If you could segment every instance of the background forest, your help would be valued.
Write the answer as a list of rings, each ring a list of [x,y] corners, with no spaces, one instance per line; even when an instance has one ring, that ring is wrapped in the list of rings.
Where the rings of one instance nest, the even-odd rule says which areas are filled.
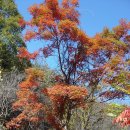
[[[125,19],[120,19],[118,25],[112,28],[105,27],[101,32],[97,33],[93,36],[89,36],[81,27],[80,22],[80,0],[64,0],[60,1],[56,0],[44,0],[39,4],[36,0],[34,4],[27,9],[31,16],[28,20],[23,19],[14,0],[0,0],[0,130],[130,130],[130,109],[129,105],[130,85],[130,22]],[[29,52],[27,48],[27,44],[32,41],[39,49],[33,52]],[[38,43],[39,41],[43,43],[43,47],[39,47]],[[51,64],[55,64],[56,68],[50,68]],[[54,63],[50,60],[55,60]]]

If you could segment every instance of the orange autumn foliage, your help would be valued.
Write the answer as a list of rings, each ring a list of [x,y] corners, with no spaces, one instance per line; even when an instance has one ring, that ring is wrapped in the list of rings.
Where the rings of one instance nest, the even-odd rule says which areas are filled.
[[[74,86],[70,85],[58,84],[54,86],[53,87],[44,89],[43,92],[43,93],[49,97],[52,102],[53,106],[54,104],[54,109],[56,113],[57,111],[57,117],[59,113],[62,114],[64,114],[60,111],[64,111],[66,106],[64,105],[70,105],[70,108],[73,109],[75,108],[84,106],[84,108],[86,104],[85,103],[85,97],[87,96],[87,92],[86,88],[82,87]],[[57,110],[60,109],[62,110]]]
[[[38,78],[42,79],[44,74],[43,73],[41,70],[38,70],[34,68],[28,68],[30,69],[26,69],[25,71],[27,75],[26,80],[19,84],[19,87],[22,88],[26,88],[35,87],[39,86],[37,81],[36,80],[40,79]]]
[[[73,109],[81,107],[83,108],[86,107],[85,99],[88,93],[87,92],[86,88],[82,87],[75,86],[71,85],[60,84],[56,84],[56,85],[50,88],[43,89],[43,91],[42,92],[50,99],[52,106],[49,107],[51,108],[47,108],[46,111],[47,112],[46,119],[52,126],[57,129],[62,130],[64,125],[66,125],[61,121],[69,119],[71,117],[70,113]],[[51,110],[52,109],[54,110]]]
[[[115,117],[114,123],[117,123],[121,125],[121,127],[125,127],[130,125],[130,108],[126,108],[116,119]]]
[[[18,22],[21,27],[25,27],[26,23],[24,20],[24,19],[21,18],[21,20],[20,18]]]
[[[24,36],[25,41],[28,41],[36,37],[37,34],[35,32],[31,31],[27,31],[25,37]]]
[[[29,53],[26,48],[23,47],[19,48],[17,57],[18,56],[21,60],[22,59],[24,58],[28,60],[35,59],[37,57],[39,52],[38,51],[32,52],[34,53]]]
[[[34,89],[31,88],[37,87],[39,86],[38,82],[43,80],[44,74],[40,69],[30,68],[28,69],[26,69],[26,77],[25,81],[21,82],[19,85],[20,88],[18,92],[17,90],[17,99],[18,99],[13,105],[13,109],[21,111],[21,115],[20,113],[16,118],[14,118],[9,122],[6,124],[7,128],[18,128],[23,127],[21,126],[27,123],[25,122],[33,122],[37,124],[38,122],[43,120],[44,121],[48,123],[58,130],[62,130],[64,125],[62,122],[63,118],[64,120],[64,115],[66,115],[67,111],[71,111],[73,109],[80,107],[84,107],[86,106],[85,99],[88,93],[87,92],[86,88],[70,85],[58,84],[52,87],[41,90],[41,91],[51,102],[51,104],[47,104],[41,103],[39,102],[39,98],[40,98],[38,93],[32,90]],[[42,113],[43,113],[43,115],[39,114]]]
[[[17,99],[18,99],[13,105],[13,109],[21,111],[21,115],[20,113],[16,118],[14,118],[8,123],[7,124],[7,128],[17,128],[21,127],[22,124],[26,123],[26,121],[30,121],[35,123],[39,121],[40,117],[39,118],[39,113],[42,109],[43,111],[43,104],[39,102],[39,98],[37,94],[31,89],[34,87],[38,87],[38,82],[43,79],[44,75],[42,70],[34,68],[28,68],[30,69],[26,69],[26,76],[27,74],[25,81],[21,82],[19,85],[20,88],[18,92],[17,90]]]
[[[20,115],[7,124],[8,128],[11,127],[21,127],[23,122],[29,121],[33,122],[43,120],[48,123],[57,130],[63,130],[66,125],[63,121],[65,120],[69,121],[71,117],[71,110],[81,107],[83,108],[86,106],[85,99],[88,94],[87,89],[79,86],[84,84],[91,89],[96,90],[98,85],[103,82],[114,88],[114,85],[120,85],[121,83],[121,88],[127,88],[128,84],[128,78],[124,77],[125,84],[122,84],[122,80],[120,80],[120,75],[125,74],[128,69],[127,59],[127,55],[129,55],[130,45],[129,34],[130,26],[130,22],[124,21],[126,20],[121,20],[119,25],[111,30],[105,28],[102,33],[98,33],[93,37],[89,37],[84,31],[80,29],[79,24],[79,13],[77,9],[79,4],[78,0],[62,0],[61,3],[57,0],[46,0],[41,4],[36,4],[30,7],[29,11],[32,16],[31,20],[27,22],[20,20],[19,23],[22,26],[26,26],[31,29],[27,31],[24,37],[26,42],[35,39],[46,40],[45,46],[41,50],[46,58],[49,56],[56,55],[61,74],[63,78],[58,82],[61,84],[56,84],[43,90],[38,91],[38,93],[34,90],[40,89],[40,84],[44,76],[43,72],[41,70],[37,70],[33,68],[29,68],[26,72],[27,75],[25,80],[19,84],[20,89],[17,93],[18,100],[13,105],[14,109],[22,111]],[[24,48],[19,48],[19,52],[18,56],[21,60],[23,58],[30,60],[36,58],[39,52],[30,53]],[[50,104],[45,104],[42,102],[40,102],[39,95],[41,94],[46,95],[48,99]],[[107,93],[107,97],[111,96],[113,94]],[[100,94],[99,90],[97,94],[101,95]],[[43,114],[39,113],[45,113],[43,118]],[[119,97],[117,93],[116,97]],[[111,75],[109,74],[111,71]]]

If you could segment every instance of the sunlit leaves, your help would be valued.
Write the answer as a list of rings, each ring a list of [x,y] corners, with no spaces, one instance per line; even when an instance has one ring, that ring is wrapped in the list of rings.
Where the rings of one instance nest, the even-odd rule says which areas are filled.
[[[24,18],[23,20],[22,18],[18,20],[18,22],[21,27],[25,27],[26,23],[24,20]]]
[[[65,85],[60,84],[58,85],[53,86],[55,87],[49,88],[48,88],[42,92],[46,92],[44,93],[46,94],[50,97],[53,102],[53,99],[56,104],[57,99],[62,98],[68,98],[68,100],[72,100],[72,102],[77,100],[77,105],[80,101],[80,104],[82,100],[83,102],[83,100],[87,95],[87,91],[86,89],[82,87]]]
[[[26,48],[22,47],[20,48],[19,49],[19,54],[17,56],[21,59],[26,58],[24,59],[30,60],[31,59],[35,59],[37,57],[38,53],[38,51],[36,51],[33,53],[29,53]]]
[[[79,4],[78,0],[71,0],[71,4],[77,6]]]
[[[129,126],[130,124],[130,108],[129,107],[125,109],[114,121],[115,123],[119,123],[122,127],[127,126]]]
[[[63,7],[66,7],[73,6],[77,7],[79,4],[78,0],[63,0],[62,3]]]
[[[27,31],[25,37],[24,36],[25,41],[30,41],[32,39],[36,38],[36,32],[31,31]]]
[[[52,33],[48,31],[44,31],[41,35],[41,39],[42,38],[45,40],[51,40],[53,38],[53,34]]]
[[[43,78],[43,73],[39,70],[32,69],[26,70],[27,76],[24,81],[19,84],[20,90],[21,91],[17,92],[18,100],[14,105],[15,108],[20,108],[23,113],[29,117],[24,120],[33,121],[38,120],[37,117],[39,117],[39,110],[43,112],[45,116],[45,121],[51,125],[54,129],[61,130],[65,126],[67,126],[65,122],[69,122],[71,115],[71,111],[76,108],[82,108],[86,106],[85,100],[88,94],[87,90],[83,87],[78,87],[86,85],[91,91],[89,99],[92,95],[93,100],[95,95],[108,99],[123,98],[126,93],[124,91],[130,91],[129,87],[129,83],[128,62],[126,57],[129,53],[130,46],[129,45],[129,35],[130,26],[128,22],[124,20],[121,20],[120,25],[116,27],[111,30],[105,28],[102,33],[99,33],[92,37],[89,37],[79,26],[79,14],[77,9],[78,5],[78,0],[63,0],[61,3],[57,0],[46,0],[41,4],[36,4],[30,7],[29,11],[32,16],[31,20],[27,22],[20,21],[21,26],[27,25],[28,29],[24,37],[25,41],[29,41],[33,39],[44,40],[46,41],[45,46],[40,49],[43,53],[46,58],[49,56],[55,55],[57,59],[61,74],[61,77],[57,76],[56,80],[58,83],[52,86],[46,86],[48,87],[38,93],[35,92]],[[39,52],[30,53],[24,48],[20,48],[18,56],[21,60],[23,58],[28,60],[35,59]],[[49,100],[47,104],[41,103],[40,105],[39,95],[42,94]],[[108,91],[107,86],[113,87],[113,91]],[[107,90],[103,93],[99,94],[102,89]],[[34,112],[38,116],[32,116]],[[24,95],[27,95],[26,99]],[[37,106],[37,109],[34,107]],[[23,117],[20,119],[23,120]],[[101,86],[100,88],[97,86]]]
[[[34,68],[30,68],[26,70],[26,77],[25,81],[21,82],[19,85],[20,88],[18,92],[17,90],[17,99],[18,99],[13,105],[13,109],[21,111],[21,114],[20,114],[15,118],[11,120],[11,121],[6,124],[7,128],[17,128],[22,127],[22,124],[24,124],[28,121],[36,123],[40,120],[41,116],[39,116],[39,112],[42,111],[43,111],[43,104],[39,102],[39,98],[37,94],[37,93],[32,90],[33,87],[37,87],[39,82],[41,82],[38,80],[43,80],[43,75],[44,77],[43,71],[42,71],[39,69]]]
[[[34,68],[28,68],[30,69],[26,69],[26,77],[25,81],[21,82],[19,85],[20,89],[17,93],[17,99],[18,99],[13,105],[13,109],[21,111],[21,114],[20,114],[15,118],[11,120],[11,121],[7,123],[7,128],[18,128],[22,126],[26,121],[35,122],[33,123],[38,123],[38,121],[43,120],[47,122],[57,129],[62,129],[64,123],[60,122],[63,120],[66,120],[67,117],[65,117],[69,110],[70,111],[73,109],[81,107],[81,108],[86,107],[85,99],[88,94],[87,89],[83,87],[76,86],[70,85],[58,84],[48,88],[43,89],[42,91],[45,96],[49,99],[50,103],[50,104],[39,103],[39,94],[34,91],[34,87],[35,88],[39,86],[39,82],[43,80],[44,74],[42,70]],[[44,118],[43,115],[40,115],[39,116],[40,112],[44,113]]]
[[[47,118],[49,123],[56,128],[58,127],[57,125],[59,124],[59,127],[61,127],[65,124],[62,121],[66,120],[71,117],[70,113],[73,109],[81,107],[81,108],[86,107],[85,98],[88,94],[87,89],[83,87],[74,86],[70,85],[58,84],[54,86],[49,88],[43,89],[43,93],[49,98],[51,102],[51,106],[53,110],[48,111]],[[53,123],[52,121],[53,118]]]

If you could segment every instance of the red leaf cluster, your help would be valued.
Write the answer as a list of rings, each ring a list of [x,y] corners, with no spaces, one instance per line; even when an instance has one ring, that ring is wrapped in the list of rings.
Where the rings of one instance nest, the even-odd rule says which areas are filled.
[[[19,54],[17,56],[21,59],[26,58],[24,59],[31,60],[29,59],[34,59],[38,56],[39,52],[37,51],[36,51],[33,53],[29,53],[26,48],[22,47],[20,48],[19,48],[18,52],[19,50]]]
[[[13,104],[13,109],[21,111],[21,115],[20,113],[16,118],[14,118],[9,122],[8,122],[6,126],[10,129],[13,128],[18,128],[25,124],[29,121],[37,123],[40,119],[39,112],[43,110],[43,104],[39,102],[39,98],[37,94],[32,89],[35,85],[35,87],[38,86],[38,82],[37,80],[43,79],[44,74],[42,73],[44,72],[38,69],[32,68],[28,68],[30,69],[26,69],[26,73],[27,75],[25,81],[24,81],[19,84],[20,88],[17,92],[17,96],[18,100]]]
[[[126,108],[114,121],[114,123],[119,123],[122,127],[127,126],[129,126],[130,124],[130,108]]]
[[[47,109],[47,118],[46,118],[49,123],[50,124],[55,128],[61,130],[63,130],[62,129],[64,125],[62,122],[62,119],[63,121],[65,115],[68,114],[67,116],[70,116],[70,114],[69,112],[76,108],[82,107],[82,108],[86,107],[86,104],[85,99],[88,93],[86,89],[87,88],[82,87],[67,85],[62,84],[58,84],[50,88],[43,89],[43,91],[42,92],[50,99],[52,106],[51,105],[52,110],[48,109],[50,110]]]
[[[82,107],[82,108],[86,106],[85,99],[88,93],[86,88],[70,85],[58,84],[52,87],[48,88],[42,90],[42,93],[47,96],[47,97],[51,103],[49,104],[44,104],[39,102],[39,97],[38,93],[34,91],[33,87],[38,87],[38,81],[42,80],[44,75],[42,71],[40,69],[30,68],[28,69],[26,69],[26,77],[25,81],[21,82],[19,85],[20,89],[17,93],[17,99],[18,99],[13,105],[14,110],[18,110],[21,111],[21,115],[20,113],[16,118],[14,118],[9,122],[7,124],[7,128],[19,128],[27,122],[32,122],[37,124],[38,122],[42,120],[47,122],[52,125],[52,126],[58,130],[62,130],[64,125],[62,122],[63,118],[64,120],[64,115],[68,114],[68,112],[75,108]],[[40,114],[40,113],[44,113],[44,114]]]

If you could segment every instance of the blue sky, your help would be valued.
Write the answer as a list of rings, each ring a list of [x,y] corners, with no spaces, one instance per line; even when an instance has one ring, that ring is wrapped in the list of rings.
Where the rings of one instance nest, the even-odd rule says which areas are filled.
[[[100,32],[101,32],[103,28],[107,26],[107,27],[111,28],[117,25],[120,19],[123,18],[128,19],[126,20],[130,21],[130,0],[79,0],[80,4],[79,12],[81,13],[80,20],[81,25],[80,26],[89,36],[93,36],[95,33]],[[16,5],[17,4],[20,14],[26,19],[24,20],[29,20],[31,17],[27,10],[29,6],[30,6],[36,3],[40,3],[44,1],[42,0],[15,0]],[[28,43],[27,44],[28,50],[31,52],[38,49],[38,48],[43,46],[45,44],[42,42],[33,41]],[[48,61],[51,62],[51,67],[54,67],[55,65],[53,63],[52,59]]]

